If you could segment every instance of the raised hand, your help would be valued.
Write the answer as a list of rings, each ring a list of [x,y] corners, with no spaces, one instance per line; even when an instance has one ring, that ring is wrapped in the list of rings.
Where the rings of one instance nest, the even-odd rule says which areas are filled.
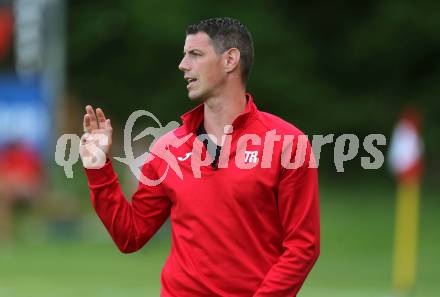
[[[110,154],[112,142],[112,129],[110,119],[106,119],[104,112],[99,108],[96,109],[96,115],[92,106],[88,105],[86,107],[86,113],[83,121],[84,133],[81,138],[80,149],[80,155],[85,168],[101,168],[106,163],[106,158],[110,158]]]

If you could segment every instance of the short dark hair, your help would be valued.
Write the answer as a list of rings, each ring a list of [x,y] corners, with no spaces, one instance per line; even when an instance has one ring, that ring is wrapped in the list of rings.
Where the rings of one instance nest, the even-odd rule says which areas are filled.
[[[218,17],[216,18],[210,18],[188,26],[186,30],[186,35],[195,34],[202,32],[206,33],[210,37],[213,42],[213,46],[218,53],[222,53],[231,48],[237,48],[240,52],[240,62],[242,73],[242,80],[245,85],[248,79],[253,62],[254,51],[252,35],[244,25],[237,20],[229,17]]]

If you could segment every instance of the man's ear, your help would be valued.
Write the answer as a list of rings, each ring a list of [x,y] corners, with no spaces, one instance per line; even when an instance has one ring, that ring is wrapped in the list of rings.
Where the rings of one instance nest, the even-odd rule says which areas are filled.
[[[236,48],[231,48],[225,52],[224,55],[224,64],[226,72],[231,72],[238,67],[240,60],[240,51]]]

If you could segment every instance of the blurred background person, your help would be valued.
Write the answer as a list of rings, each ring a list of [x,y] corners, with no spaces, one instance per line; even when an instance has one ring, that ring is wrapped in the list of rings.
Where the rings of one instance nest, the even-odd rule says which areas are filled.
[[[0,240],[7,243],[13,239],[13,215],[14,211],[21,207],[26,207],[38,202],[39,197],[41,194],[45,177],[43,167],[43,163],[39,155],[30,147],[23,143],[17,142],[13,142],[0,147]]]

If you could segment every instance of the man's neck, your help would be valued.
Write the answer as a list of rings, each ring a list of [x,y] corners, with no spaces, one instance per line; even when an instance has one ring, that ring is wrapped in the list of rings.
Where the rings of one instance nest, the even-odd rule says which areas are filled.
[[[222,146],[221,137],[224,132],[224,126],[231,125],[234,120],[239,114],[244,112],[247,102],[245,93],[245,89],[229,94],[225,93],[220,96],[212,97],[208,99],[204,102],[204,126],[207,133],[214,135],[218,139],[217,144]]]

